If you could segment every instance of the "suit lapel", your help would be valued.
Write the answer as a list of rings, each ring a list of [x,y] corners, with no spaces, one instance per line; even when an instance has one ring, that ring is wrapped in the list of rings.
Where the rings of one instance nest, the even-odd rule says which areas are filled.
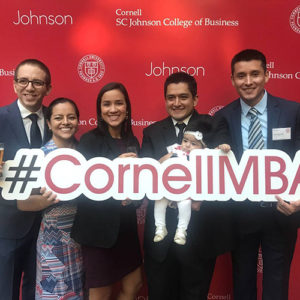
[[[30,147],[29,143],[24,126],[24,124],[17,104],[17,100],[9,106],[8,110],[10,118],[8,118],[8,121],[12,130],[15,135],[18,142],[23,147],[28,148]]]
[[[241,128],[241,109],[240,100],[236,100],[236,104],[233,108],[232,112],[232,116],[230,116],[231,130],[231,131],[234,135],[232,138],[232,142],[235,141],[236,141],[236,152],[235,150],[238,159],[240,159],[243,153],[243,146]]]
[[[163,140],[164,140],[164,144],[166,147],[171,145],[177,142],[177,138],[175,128],[173,123],[171,117],[168,117],[165,121],[162,127],[162,132],[161,132]]]
[[[268,129],[267,128],[268,133],[267,142],[267,148],[271,149],[275,147],[271,146],[273,145],[272,136],[272,130],[273,128],[277,128],[279,123],[280,109],[277,102],[275,101],[274,97],[269,94],[268,93],[267,104],[267,111],[268,119],[267,123]]]
[[[44,121],[44,128],[43,143],[42,143],[43,145],[51,139],[52,135],[51,131],[49,130],[48,125],[46,121],[46,115],[47,109],[44,105],[42,108],[43,109]]]
[[[194,109],[194,110],[189,121],[189,123],[192,121],[197,120],[199,118],[200,114]]]

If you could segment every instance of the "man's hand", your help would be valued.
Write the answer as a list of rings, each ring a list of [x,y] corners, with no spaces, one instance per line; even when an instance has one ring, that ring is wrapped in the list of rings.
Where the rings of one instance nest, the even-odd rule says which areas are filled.
[[[289,216],[294,213],[298,211],[300,211],[300,200],[298,200],[290,202],[289,203],[284,201],[281,197],[277,196],[275,196],[278,201],[277,204],[277,210],[286,215]]]
[[[127,199],[121,201],[122,206],[126,206],[132,203],[132,200],[131,200],[127,198]]]
[[[120,155],[119,154],[119,158],[137,158],[137,154],[132,152],[128,152],[124,153]]]
[[[201,201],[192,201],[192,202],[191,206],[192,210],[197,211],[199,211],[202,203]]]

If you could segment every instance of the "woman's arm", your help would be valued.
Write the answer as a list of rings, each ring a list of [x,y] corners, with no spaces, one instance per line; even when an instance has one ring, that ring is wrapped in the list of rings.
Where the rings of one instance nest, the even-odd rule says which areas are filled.
[[[35,195],[31,195],[28,199],[24,200],[17,200],[17,206],[19,210],[26,211],[40,211],[50,206],[51,205],[58,203],[59,201],[56,194],[55,194],[51,191],[47,191],[45,187],[40,189],[40,194]]]

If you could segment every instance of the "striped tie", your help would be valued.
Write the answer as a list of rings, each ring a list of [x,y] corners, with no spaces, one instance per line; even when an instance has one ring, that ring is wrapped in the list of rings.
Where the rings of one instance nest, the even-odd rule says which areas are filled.
[[[263,149],[264,145],[263,135],[262,134],[261,125],[260,121],[258,117],[258,111],[254,108],[253,107],[249,110],[248,114],[251,118],[250,123],[248,135],[248,148],[251,149]]]

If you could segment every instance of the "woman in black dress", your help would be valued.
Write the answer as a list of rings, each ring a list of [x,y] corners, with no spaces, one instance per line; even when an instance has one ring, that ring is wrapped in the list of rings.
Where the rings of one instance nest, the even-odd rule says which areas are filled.
[[[107,300],[111,298],[113,284],[121,280],[121,289],[117,299],[121,300],[133,300],[142,284],[141,266],[142,261],[137,230],[136,209],[135,203],[129,200],[119,201],[112,198],[102,201],[94,201],[83,197],[79,202],[71,236],[82,245],[83,262],[85,271],[85,286],[89,291],[89,300]],[[98,124],[97,128],[83,135],[77,149],[88,159],[101,156],[111,159],[119,157],[136,157],[139,150],[139,143],[132,131],[131,124],[131,107],[127,91],[121,83],[112,82],[102,88],[97,99],[97,112]]]

